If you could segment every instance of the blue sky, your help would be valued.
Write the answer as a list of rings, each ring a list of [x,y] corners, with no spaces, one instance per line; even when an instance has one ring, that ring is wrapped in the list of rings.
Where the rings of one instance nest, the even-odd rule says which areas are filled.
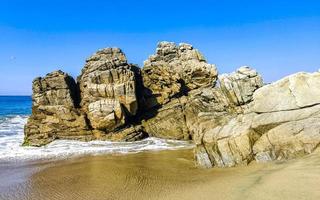
[[[262,74],[266,82],[274,81],[294,72],[303,71],[316,72],[320,67],[320,0],[304,0],[296,1],[282,0],[230,1],[217,0],[177,1],[171,0],[153,1],[137,0],[105,1],[93,0],[89,1],[57,0],[46,1],[24,0],[0,0],[0,95],[31,95],[31,83],[34,77],[43,76],[47,73],[57,69],[61,69],[76,77],[79,74],[86,58],[100,48],[117,46],[123,49],[130,62],[142,65],[143,61],[150,55],[154,53],[157,42],[164,40],[169,41],[191,43],[203,53],[209,62],[216,64],[220,73],[231,72],[240,66],[247,65],[254,67]]]

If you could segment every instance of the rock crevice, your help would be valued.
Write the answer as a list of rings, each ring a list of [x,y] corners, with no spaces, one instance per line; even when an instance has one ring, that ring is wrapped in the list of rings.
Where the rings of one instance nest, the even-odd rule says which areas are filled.
[[[95,139],[117,141],[135,141],[150,136],[170,139],[191,140],[196,144],[195,153],[195,158],[199,166],[208,167],[228,167],[247,164],[253,161],[263,162],[271,160],[291,159],[314,151],[320,145],[320,72],[308,73],[302,72],[291,75],[271,84],[264,84],[262,78],[257,71],[247,66],[241,67],[232,73],[219,75],[215,65],[207,63],[203,55],[191,45],[183,43],[177,45],[170,42],[159,42],[155,54],[150,56],[144,63],[143,68],[130,64],[120,48],[108,48],[99,50],[85,61],[85,65],[76,81],[67,74],[61,71],[55,71],[33,81],[33,100],[32,113],[25,127],[25,145],[42,146],[56,139],[75,139],[87,141]]]

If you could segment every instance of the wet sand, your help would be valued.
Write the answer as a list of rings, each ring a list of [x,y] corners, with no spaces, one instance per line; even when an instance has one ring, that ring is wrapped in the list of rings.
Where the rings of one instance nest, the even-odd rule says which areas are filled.
[[[91,156],[64,161],[17,165],[12,166],[4,164],[0,165],[0,199],[39,200],[55,200],[59,199],[70,200],[82,199],[91,200],[98,200],[102,199],[113,200],[132,199],[151,200],[166,199],[170,200],[181,199],[200,200],[219,199],[274,199],[289,200],[301,199],[316,200],[320,199],[320,152],[302,158],[280,163],[275,162],[266,164],[253,164],[249,166],[225,169],[211,169],[207,170],[194,168],[192,150],[174,150],[176,151],[146,152],[136,154],[122,155]]]

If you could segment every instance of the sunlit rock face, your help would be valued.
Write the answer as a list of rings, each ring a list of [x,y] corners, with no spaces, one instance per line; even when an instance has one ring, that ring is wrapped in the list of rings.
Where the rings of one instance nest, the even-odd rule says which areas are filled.
[[[125,56],[119,48],[107,48],[98,51],[87,60],[81,74],[78,78],[78,83],[75,82],[73,78],[61,71],[57,71],[49,74],[42,78],[36,78],[33,83],[33,112],[25,128],[25,144],[36,146],[46,144],[56,139],[78,139],[86,141],[96,139],[104,139],[127,141],[132,141],[144,138],[146,134],[140,126],[135,124],[130,124],[130,120],[135,117],[138,111],[138,103],[136,87],[139,86],[137,78],[141,80],[140,69],[133,65],[128,64]]]
[[[219,78],[220,84],[222,89],[225,93],[230,99],[232,103],[237,106],[243,105],[249,103],[252,99],[253,93],[259,88],[263,86],[263,84],[262,77],[253,69],[247,66],[242,66],[244,67],[241,67],[236,71],[230,74],[223,74],[219,76]]]
[[[195,153],[203,154],[204,148],[213,166],[224,167],[240,165],[245,165],[254,160],[262,162],[295,158],[312,152],[320,145],[320,136],[319,115],[320,111],[318,94],[319,90],[320,73],[299,73],[291,75],[271,84],[263,86],[252,93],[248,106],[242,106],[244,112],[233,115],[227,115],[223,117],[230,120],[225,120],[217,126],[212,123],[217,120],[210,120],[206,123],[200,125],[204,130],[196,136],[194,141],[199,145]],[[200,164],[204,161],[199,160]]]
[[[149,111],[151,110],[154,115],[148,115],[147,119],[143,121],[143,125],[148,133],[153,136],[174,139],[182,139],[187,140],[192,138],[188,125],[186,116],[187,116],[186,108],[190,97],[189,93],[192,91],[199,90],[202,88],[213,88],[216,83],[218,73],[215,65],[209,64],[206,61],[203,55],[196,49],[194,49],[192,45],[183,43],[177,45],[171,42],[160,42],[157,47],[155,54],[150,56],[144,63],[144,66],[142,72],[143,83],[145,88],[144,92],[145,110]]]
[[[42,78],[36,78],[33,83],[33,100],[32,113],[25,127],[25,145],[42,146],[56,139],[73,139],[89,141],[95,139],[117,141],[135,141],[151,136],[160,138],[182,140],[191,140],[196,144],[195,153],[195,159],[198,165],[206,168],[213,167],[229,167],[248,164],[253,161],[262,162],[295,158],[312,152],[320,145],[320,72],[306,73],[302,72],[291,75],[271,84],[264,84],[261,75],[255,70],[247,66],[243,66],[231,73],[218,75],[217,69],[215,65],[207,63],[203,55],[191,45],[183,43],[178,45],[170,42],[160,42],[156,48],[156,52],[145,61],[142,69],[134,65],[129,64],[123,52],[118,48],[111,48],[101,49],[87,59],[77,82],[67,74],[61,71],[56,71],[48,74]]]
[[[125,56],[119,48],[108,48],[97,51],[94,55],[87,59],[86,63],[78,80],[80,88],[81,100],[81,108],[87,113],[91,126],[95,129],[111,131],[120,126],[124,125],[129,117],[136,115],[138,108],[138,102],[136,94],[136,79],[134,70],[135,66],[129,65]]]
[[[46,75],[44,78],[37,77],[33,82],[33,97],[32,113],[25,127],[25,144],[27,145],[40,146],[48,143],[58,138],[71,138],[87,140],[91,138],[91,133],[85,119],[85,115],[77,109],[78,104],[77,87],[74,79],[67,74],[61,71],[56,71]]]
[[[253,96],[254,100],[252,111],[258,114],[253,121],[252,127],[256,130],[264,133],[253,146],[254,155],[258,161],[266,161],[278,159],[288,159],[310,153],[316,149],[320,143],[320,128],[319,124],[320,110],[319,103],[320,105],[320,72],[310,73],[301,72],[286,77],[269,85],[267,85],[256,91]]]
[[[188,91],[203,87],[211,87],[215,85],[218,73],[215,65],[209,64],[206,61],[203,55],[191,45],[183,43],[177,45],[171,42],[160,42],[157,47],[155,54],[150,56],[144,63],[142,71],[144,86],[149,89],[150,93],[146,95],[147,106],[150,107],[154,106],[158,104],[162,105],[169,102],[173,98],[186,94]]]

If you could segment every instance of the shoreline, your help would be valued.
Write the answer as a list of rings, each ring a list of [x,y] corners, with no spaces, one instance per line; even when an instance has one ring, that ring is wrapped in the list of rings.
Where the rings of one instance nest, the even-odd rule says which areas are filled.
[[[194,166],[192,150],[169,150],[165,151],[150,151],[124,155],[110,155],[84,156],[67,160],[12,167],[7,166],[8,175],[4,176],[5,170],[1,169],[1,183],[9,183],[5,180],[12,180],[8,188],[0,187],[0,199],[36,199],[64,199],[68,200],[79,199],[175,199],[302,199],[320,199],[320,193],[317,189],[320,183],[320,155],[319,151],[305,157],[284,162],[274,162],[261,164],[253,163],[247,166],[228,168],[199,169]],[[30,174],[28,176],[21,176],[21,172],[26,172],[22,175]]]

